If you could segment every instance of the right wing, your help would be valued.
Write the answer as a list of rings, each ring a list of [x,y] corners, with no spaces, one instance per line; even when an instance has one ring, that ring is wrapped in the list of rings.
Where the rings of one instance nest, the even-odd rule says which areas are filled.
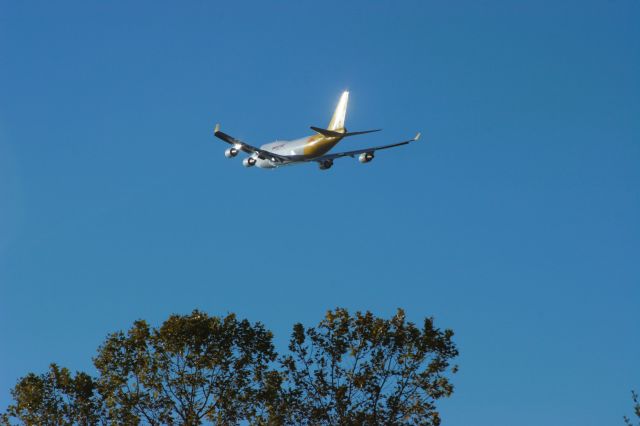
[[[367,148],[351,151],[332,154],[327,155],[309,160],[310,161],[315,161],[320,162],[328,160],[332,160],[343,157],[354,157],[357,155],[364,153],[373,153],[374,151],[386,149],[409,144],[410,143],[416,141],[420,138],[421,134],[419,131],[414,138],[404,141],[392,144],[382,146]]]
[[[246,153],[251,154],[256,153],[260,159],[268,159],[274,162],[286,162],[291,160],[287,156],[283,156],[269,151],[258,148],[248,144],[225,133],[219,130],[221,125],[216,124],[214,131],[214,135],[220,139],[232,145],[237,149],[239,149]]]

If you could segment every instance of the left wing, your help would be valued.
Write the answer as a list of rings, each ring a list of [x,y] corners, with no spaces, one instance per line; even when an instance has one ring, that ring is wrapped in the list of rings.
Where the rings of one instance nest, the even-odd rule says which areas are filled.
[[[419,131],[414,138],[404,141],[392,144],[381,146],[339,153],[331,154],[309,160],[310,161],[314,161],[321,162],[329,160],[332,160],[343,157],[354,157],[357,155],[365,153],[373,153],[374,151],[386,149],[409,144],[410,143],[416,141],[420,138],[421,134]]]
[[[286,162],[290,160],[288,157],[284,156],[265,150],[252,146],[221,131],[220,130],[220,125],[216,124],[214,131],[214,135],[220,139],[232,145],[237,149],[241,150],[246,153],[251,154],[256,153],[260,159],[266,159],[270,160],[274,162]]]

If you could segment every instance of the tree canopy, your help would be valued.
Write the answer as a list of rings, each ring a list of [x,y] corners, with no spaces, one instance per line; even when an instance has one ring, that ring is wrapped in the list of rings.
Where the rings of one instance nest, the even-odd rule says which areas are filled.
[[[31,373],[20,379],[11,392],[15,402],[10,406],[0,419],[3,424],[11,424],[8,419],[16,419],[27,425],[67,425],[71,424],[92,425],[100,424],[104,418],[101,408],[101,397],[96,391],[96,384],[93,378],[85,373],[76,373],[74,377],[68,369],[51,364],[48,371],[39,375]]]
[[[136,321],[127,332],[119,331],[108,335],[94,359],[96,376],[81,372],[73,373],[54,364],[43,374],[30,373],[20,379],[11,392],[14,401],[0,418],[0,424],[50,425],[198,425],[202,424],[227,425],[438,425],[441,421],[436,405],[438,399],[450,396],[454,390],[449,377],[457,369],[449,363],[459,354],[452,340],[453,331],[436,329],[432,318],[426,318],[419,326],[406,320],[402,309],[389,319],[376,317],[370,312],[350,314],[346,309],[339,308],[327,313],[316,327],[294,325],[287,352],[278,354],[273,346],[273,334],[261,324],[239,319],[233,314],[223,317],[211,316],[197,310],[188,315],[172,315],[159,327],[153,327],[143,320]]]
[[[99,372],[98,386],[104,396],[109,417],[131,425],[141,419],[152,425],[169,424],[200,424],[204,419],[219,424],[236,424],[242,419],[251,418],[260,402],[257,392],[269,365],[276,357],[272,342],[272,334],[260,324],[252,324],[245,320],[239,321],[233,314],[222,318],[210,316],[195,310],[190,316],[173,315],[158,329],[151,329],[145,321],[136,321],[127,334],[120,332],[111,334],[100,348],[94,362]]]
[[[370,312],[351,315],[343,308],[328,313],[318,326],[305,329],[302,324],[295,324],[289,347],[290,353],[283,358],[287,385],[294,396],[293,419],[295,424],[368,424],[372,425],[417,424],[439,424],[439,416],[435,406],[436,399],[451,395],[454,389],[445,374],[449,369],[449,360],[458,354],[452,339],[452,330],[441,331],[435,328],[431,318],[425,319],[422,328],[406,321],[402,310],[389,320],[374,317]]]
[[[632,394],[632,398],[634,405],[634,414],[638,421],[637,425],[640,426],[640,402],[638,396],[638,395],[634,390],[630,393]],[[632,421],[629,417],[625,416],[624,415],[624,420],[627,426],[634,426],[633,422]]]

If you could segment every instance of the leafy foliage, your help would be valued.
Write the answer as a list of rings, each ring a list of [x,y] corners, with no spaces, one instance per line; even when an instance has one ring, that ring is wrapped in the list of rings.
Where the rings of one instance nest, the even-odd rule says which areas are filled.
[[[260,324],[238,319],[232,314],[225,317],[213,317],[196,310],[189,315],[172,315],[157,329],[137,320],[128,331],[109,334],[93,360],[99,374],[94,378],[84,373],[71,374],[68,370],[52,364],[47,372],[41,375],[30,374],[20,379],[12,391],[14,402],[0,418],[0,425],[10,425],[12,420],[28,425],[139,425],[197,425],[205,423],[227,425],[437,425],[440,421],[434,402],[454,392],[447,376],[456,369],[449,364],[457,354],[450,330],[438,330],[428,317],[420,327],[405,321],[404,311],[399,310],[390,320],[379,318],[368,312],[351,315],[344,308],[329,312],[317,327],[294,326],[288,353],[278,358],[272,343],[272,334]]]
[[[254,417],[258,405],[259,386],[269,363],[275,359],[271,333],[260,324],[250,324],[247,320],[240,321],[233,315],[222,318],[208,316],[195,310],[190,316],[173,315],[158,329],[151,329],[145,321],[137,321],[125,336],[123,332],[111,334],[100,349],[94,362],[100,373],[99,385],[105,398],[110,418],[126,424],[136,424],[140,419],[152,425],[167,424],[181,424],[198,425],[205,419],[218,424],[236,424],[242,419]]]
[[[638,398],[638,394],[634,391],[631,391],[632,395],[632,399],[634,403],[634,412],[635,416],[639,419],[637,425],[640,426],[640,403]],[[627,426],[633,426],[633,424],[631,420],[626,416],[624,416],[624,420]]]
[[[317,327],[305,329],[302,324],[295,324],[289,347],[290,353],[282,361],[286,371],[292,410],[290,424],[314,424],[336,425],[340,424],[383,425],[413,424],[418,425],[438,425],[440,420],[434,404],[437,399],[451,395],[453,388],[446,375],[449,370],[449,362],[458,353],[452,341],[453,331],[435,329],[432,318],[425,319],[421,329],[405,320],[405,314],[401,309],[389,320],[375,317],[369,312],[351,315],[344,309],[329,311]]]
[[[14,388],[11,393],[15,403],[9,406],[6,413],[0,419],[0,423],[8,425],[10,417],[17,419],[26,425],[66,425],[70,424],[93,425],[102,423],[100,395],[96,391],[96,383],[89,375],[80,372],[73,377],[68,369],[59,367],[55,364],[51,364],[48,371],[40,375],[31,373],[21,379]]]

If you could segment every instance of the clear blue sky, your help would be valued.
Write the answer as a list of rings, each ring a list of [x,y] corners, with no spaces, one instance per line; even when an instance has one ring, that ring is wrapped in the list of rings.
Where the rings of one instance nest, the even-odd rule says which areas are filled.
[[[188,313],[195,307],[216,315],[231,312],[263,322],[277,334],[276,342],[283,350],[293,322],[317,323],[328,308],[368,309],[386,317],[402,306],[414,322],[433,314],[439,326],[453,328],[461,352],[454,396],[440,404],[445,425],[622,424],[621,415],[631,413],[630,389],[640,389],[640,4],[637,0],[586,1],[328,2],[203,2],[115,1],[22,2],[1,0],[0,11],[0,408],[9,403],[9,388],[28,371],[42,372],[52,360],[72,369],[92,371],[91,358],[106,335],[142,317],[157,325],[171,313]],[[348,149],[398,141],[422,130],[424,142],[382,153],[368,166],[343,158],[327,173],[312,165],[270,171],[241,168],[240,161],[223,158],[224,143],[211,137],[214,124],[253,144],[307,135],[309,125],[326,125],[342,90],[352,91],[347,123],[350,130],[384,127],[384,132],[343,141],[337,148]]]

